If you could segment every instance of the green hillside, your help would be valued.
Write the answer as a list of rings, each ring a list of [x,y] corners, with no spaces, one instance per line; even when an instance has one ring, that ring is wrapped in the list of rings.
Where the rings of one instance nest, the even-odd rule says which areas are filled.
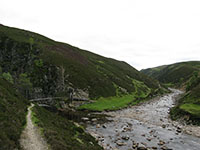
[[[31,32],[14,28],[12,28],[0,25],[0,43],[1,41],[0,50],[0,64],[2,72],[11,75],[15,84],[20,85],[19,82],[26,80],[28,85],[23,86],[27,86],[26,91],[23,91],[23,87],[19,87],[26,95],[28,97],[33,97],[36,95],[41,95],[44,97],[50,95],[65,95],[67,87],[71,87],[75,89],[80,89],[89,95],[90,98],[95,99],[102,97],[116,96],[118,91],[121,95],[134,93],[136,89],[133,80],[141,81],[143,83],[153,92],[158,88],[158,84],[129,65],[125,62],[119,61],[109,58],[103,57],[93,53],[74,47],[70,45],[54,41],[41,35]],[[36,91],[40,91],[40,93],[36,93]]]

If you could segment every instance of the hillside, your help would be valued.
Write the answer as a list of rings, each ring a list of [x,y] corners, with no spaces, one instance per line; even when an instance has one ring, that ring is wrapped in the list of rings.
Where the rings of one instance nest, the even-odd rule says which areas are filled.
[[[200,69],[200,61],[191,61],[187,62],[182,62],[169,65],[160,66],[158,67],[141,70],[141,72],[155,79],[156,79],[162,83],[174,85],[179,86],[185,83],[192,75],[195,71],[199,71]]]
[[[153,92],[158,88],[158,84],[129,65],[127,63],[104,57],[98,55],[75,47],[70,45],[54,41],[41,35],[31,32],[14,28],[12,28],[0,25],[0,42],[1,40],[0,49],[0,64],[2,72],[11,75],[14,83],[17,83],[27,81],[27,87],[25,92],[23,89],[25,87],[19,87],[27,97],[34,97],[39,95],[43,97],[50,95],[66,95],[66,88],[72,87],[87,97],[89,94],[89,98],[96,99],[100,97],[105,97],[116,96],[118,91],[121,95],[133,93],[136,89],[133,80],[141,81],[143,83]]]
[[[184,62],[168,65],[152,68],[147,69],[140,71],[156,79],[165,84],[170,86],[174,86],[180,88],[185,89],[186,93],[178,100],[177,105],[177,106],[172,109],[170,113],[171,113],[172,119],[177,119],[184,118],[187,122],[191,122],[196,124],[200,124],[200,72],[200,61],[191,61],[187,62]]]
[[[129,105],[138,103],[145,99],[161,92],[158,82],[141,73],[125,62],[119,61],[92,53],[64,43],[57,42],[41,35],[32,32],[0,25],[0,113],[0,127],[1,131],[0,140],[1,148],[6,149],[20,149],[19,141],[20,135],[26,125],[26,121],[25,117],[27,112],[27,108],[30,104],[27,99],[46,97],[64,97],[68,102],[69,93],[69,89],[74,89],[75,95],[78,94],[83,98],[91,99],[97,101],[91,106],[83,105],[83,109],[90,109],[99,111],[120,109]],[[90,117],[87,112],[73,111],[66,109],[49,110],[35,106],[33,109],[33,120],[38,128],[42,131],[42,135],[46,138],[48,144],[54,149],[102,149],[93,138],[89,134],[85,133],[83,127],[74,124],[74,121],[79,123],[84,116]],[[98,104],[98,109],[94,108]]]

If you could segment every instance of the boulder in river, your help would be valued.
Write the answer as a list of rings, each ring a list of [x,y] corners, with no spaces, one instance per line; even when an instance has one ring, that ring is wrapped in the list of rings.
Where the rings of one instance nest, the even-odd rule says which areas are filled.
[[[121,137],[123,138],[121,139],[125,140],[129,140],[131,138],[127,135]]]

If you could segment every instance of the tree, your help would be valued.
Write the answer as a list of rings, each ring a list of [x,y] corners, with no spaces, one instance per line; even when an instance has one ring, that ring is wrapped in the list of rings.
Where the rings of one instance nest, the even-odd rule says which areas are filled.
[[[14,83],[12,75],[8,72],[6,74],[5,71],[2,75],[3,78],[9,82],[13,84]]]

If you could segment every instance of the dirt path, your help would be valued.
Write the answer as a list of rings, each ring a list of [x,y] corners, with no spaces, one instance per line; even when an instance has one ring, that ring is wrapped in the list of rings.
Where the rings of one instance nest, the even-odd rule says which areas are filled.
[[[37,128],[38,127],[35,127],[31,119],[31,112],[32,114],[31,108],[34,107],[33,103],[28,109],[27,120],[27,125],[23,132],[21,136],[20,142],[21,146],[24,150],[49,150],[48,146],[47,144],[41,136]]]

